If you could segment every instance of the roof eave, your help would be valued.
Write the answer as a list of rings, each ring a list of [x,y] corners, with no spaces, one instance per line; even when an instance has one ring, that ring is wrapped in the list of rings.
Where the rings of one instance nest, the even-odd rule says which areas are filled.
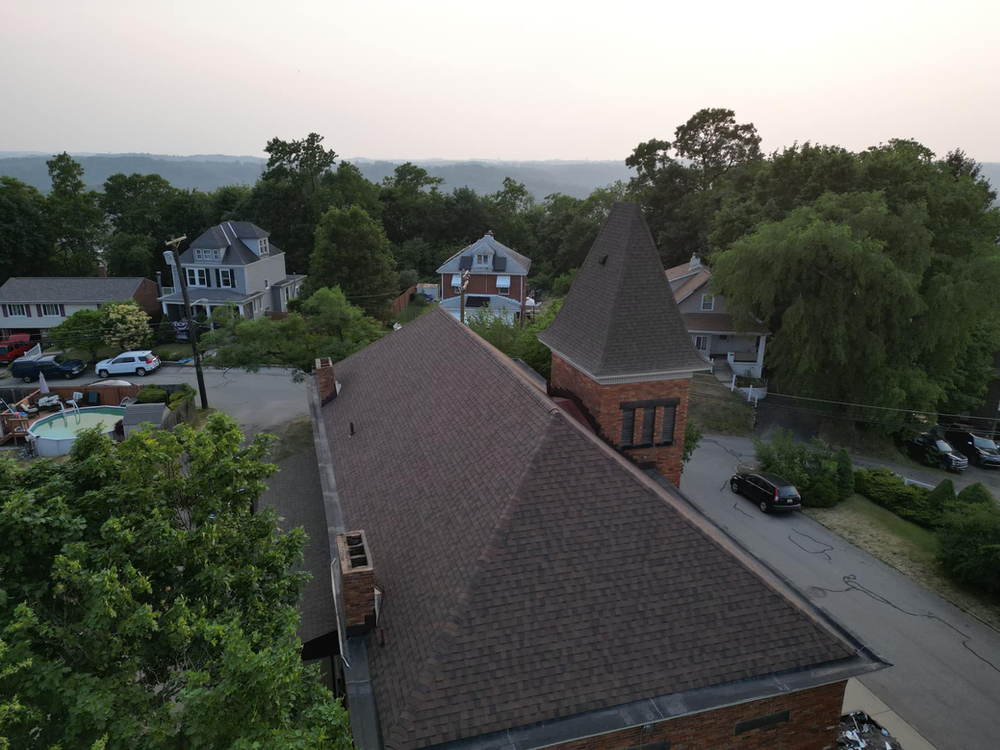
[[[551,345],[543,339],[544,332],[537,337],[544,344],[549,347],[552,352],[594,381],[602,385],[636,382],[649,382],[687,378],[695,373],[710,370],[712,366],[707,360],[703,365],[667,370],[636,373],[621,373],[610,375],[599,375],[594,373]]]

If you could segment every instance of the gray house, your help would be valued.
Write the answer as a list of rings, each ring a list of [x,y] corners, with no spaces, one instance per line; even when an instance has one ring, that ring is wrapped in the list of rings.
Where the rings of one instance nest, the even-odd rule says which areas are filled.
[[[727,311],[725,297],[711,294],[707,284],[712,275],[696,255],[689,262],[669,269],[665,271],[679,311],[698,351],[713,361],[716,370],[727,367],[738,375],[760,378],[762,370],[767,332],[762,325],[753,326],[753,330],[736,331],[731,316]]]
[[[209,229],[196,239],[180,257],[181,269],[185,274],[190,298],[195,314],[210,315],[215,308],[234,303],[244,318],[254,319],[268,312],[287,312],[289,301],[298,296],[305,275],[286,274],[284,253],[269,242],[269,233],[249,222],[226,221]],[[159,301],[167,318],[174,322],[185,318],[178,268],[171,263],[172,286],[164,286]]]

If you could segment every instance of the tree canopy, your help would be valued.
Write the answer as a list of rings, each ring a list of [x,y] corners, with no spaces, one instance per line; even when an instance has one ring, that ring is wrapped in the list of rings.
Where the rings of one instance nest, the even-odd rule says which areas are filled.
[[[279,535],[273,509],[252,509],[276,467],[264,461],[270,438],[259,434],[246,445],[234,420],[216,413],[199,433],[182,424],[173,433],[140,431],[118,446],[96,428],[78,438],[68,462],[25,465],[0,456],[0,696],[0,742],[15,748],[260,748],[350,748],[347,713],[300,658],[296,604],[308,574],[294,571],[302,559],[305,537],[301,528]]]

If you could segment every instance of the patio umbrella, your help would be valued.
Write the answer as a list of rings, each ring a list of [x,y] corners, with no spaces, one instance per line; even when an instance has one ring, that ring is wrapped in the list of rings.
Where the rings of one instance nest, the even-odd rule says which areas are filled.
[[[40,394],[45,395],[49,394],[50,392],[43,373],[39,373],[39,390]]]

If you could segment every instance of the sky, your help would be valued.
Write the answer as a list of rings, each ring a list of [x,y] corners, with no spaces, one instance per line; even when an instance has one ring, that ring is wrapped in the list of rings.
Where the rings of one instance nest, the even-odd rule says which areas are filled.
[[[638,143],[652,138],[671,139],[675,128],[703,106],[735,109],[738,121],[755,123],[767,152],[804,140],[859,150],[893,138],[914,138],[940,154],[959,146],[979,161],[1000,161],[1000,84],[996,54],[1000,44],[1000,4],[997,0],[789,2],[766,0],[730,2],[506,0],[502,2],[451,1],[217,0],[0,0],[0,151],[262,154],[268,138],[296,139],[316,131],[343,157],[482,159],[624,159]]]

